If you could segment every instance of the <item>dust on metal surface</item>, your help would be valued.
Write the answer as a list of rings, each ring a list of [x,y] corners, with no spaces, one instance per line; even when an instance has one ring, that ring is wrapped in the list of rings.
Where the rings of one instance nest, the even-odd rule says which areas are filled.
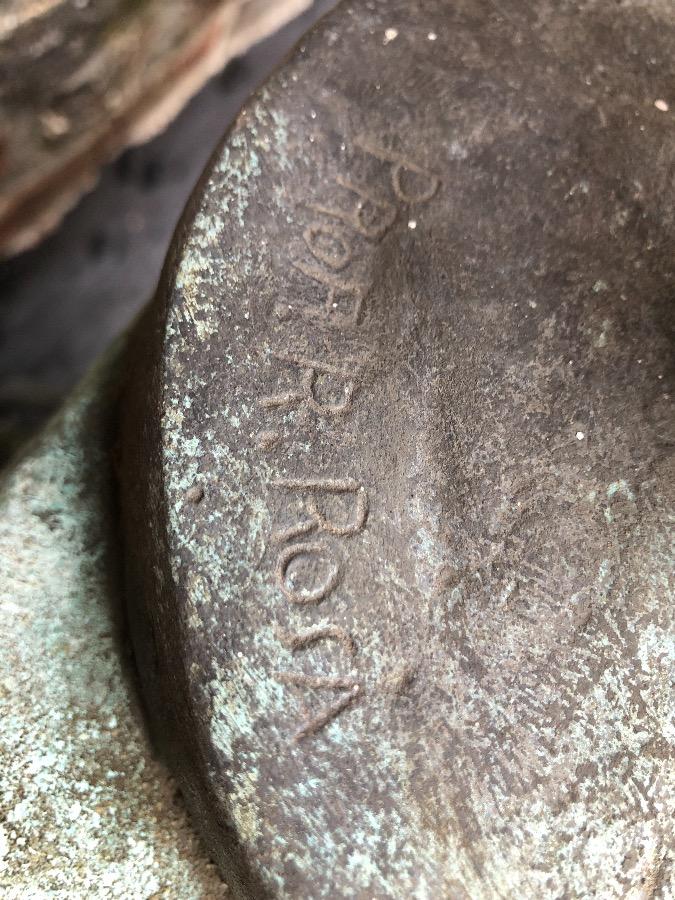
[[[667,896],[672,887],[672,604],[672,476],[673,116],[675,17],[671,3],[402,2],[342,4],[245,109],[224,146],[177,240],[153,315],[146,324],[126,398],[123,473],[130,619],[152,725],[214,857],[240,896],[323,897]]]

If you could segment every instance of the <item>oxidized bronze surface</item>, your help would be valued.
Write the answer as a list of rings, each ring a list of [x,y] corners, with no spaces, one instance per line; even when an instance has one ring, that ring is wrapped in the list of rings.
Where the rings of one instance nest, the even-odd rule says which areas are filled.
[[[129,616],[152,730],[174,768],[208,848],[240,897],[657,897],[672,889],[672,632],[669,512],[672,502],[673,115],[675,74],[675,12],[670,2],[399,1],[342,4],[245,108],[197,193],[175,242],[158,298],[139,337],[123,413],[122,468]]]

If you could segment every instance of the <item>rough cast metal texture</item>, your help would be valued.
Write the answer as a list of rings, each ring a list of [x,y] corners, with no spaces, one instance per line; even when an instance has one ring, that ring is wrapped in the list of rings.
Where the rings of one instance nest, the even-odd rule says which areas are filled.
[[[0,256],[26,248],[60,220],[61,216],[95,180],[100,166],[130,143],[142,141],[159,131],[200,87],[232,57],[309,5],[309,0],[39,0],[4,0],[0,9]]]
[[[112,396],[122,359],[119,346],[68,402],[57,418],[0,483],[0,895],[6,900],[94,898],[209,900],[223,896],[226,887],[202,850],[165,769],[154,758],[145,734],[123,635],[110,452],[112,441]]]
[[[214,858],[242,897],[672,897],[673,776],[671,550],[673,217],[675,14],[671,2],[402,1],[343,4],[241,113],[181,228],[126,396],[123,472],[130,618],[148,712]]]

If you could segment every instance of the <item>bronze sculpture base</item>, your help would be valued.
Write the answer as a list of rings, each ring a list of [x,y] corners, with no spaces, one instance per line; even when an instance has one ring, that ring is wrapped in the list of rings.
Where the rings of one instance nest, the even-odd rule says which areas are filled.
[[[673,121],[667,99],[675,73],[675,17],[670,3],[559,2],[401,2],[342,4],[246,107],[194,199],[174,246],[158,299],[143,329],[125,403],[122,475],[130,621],[150,719],[214,858],[241,897],[587,897],[659,890],[671,878],[668,760],[669,505],[672,500],[672,359]]]

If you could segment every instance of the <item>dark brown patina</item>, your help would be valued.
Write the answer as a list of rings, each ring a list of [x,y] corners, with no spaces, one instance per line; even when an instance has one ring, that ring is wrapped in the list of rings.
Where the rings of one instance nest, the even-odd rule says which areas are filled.
[[[675,16],[671,2],[398,1],[343,4],[247,106],[202,183],[178,234],[158,298],[141,334],[124,412],[123,476],[130,619],[148,713],[211,852],[238,895],[260,897],[518,897],[657,896],[672,876],[668,814],[670,572],[667,511],[672,494],[673,115]]]

